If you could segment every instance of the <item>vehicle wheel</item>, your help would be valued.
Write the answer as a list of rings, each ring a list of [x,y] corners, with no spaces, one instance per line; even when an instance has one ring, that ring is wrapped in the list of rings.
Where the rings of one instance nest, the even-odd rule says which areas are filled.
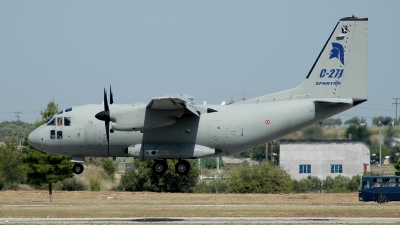
[[[162,175],[167,171],[168,167],[168,166],[165,160],[156,160],[153,165],[152,167],[155,174],[160,175]]]
[[[386,195],[382,194],[380,194],[377,199],[377,201],[379,204],[386,203],[387,202],[387,198]]]
[[[81,174],[84,170],[84,169],[83,165],[79,163],[75,163],[72,169],[75,174]]]
[[[180,160],[176,163],[175,168],[175,170],[177,174],[182,175],[187,175],[190,170],[190,163],[188,161],[184,160]]]

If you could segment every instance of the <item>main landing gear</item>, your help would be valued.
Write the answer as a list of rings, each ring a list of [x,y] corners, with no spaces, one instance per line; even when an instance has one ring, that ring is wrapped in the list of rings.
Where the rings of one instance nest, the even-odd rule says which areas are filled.
[[[79,163],[75,163],[72,169],[75,174],[80,174],[82,173],[84,169],[83,165]]]
[[[190,163],[186,160],[178,160],[178,161],[175,166],[175,172],[180,175],[187,175],[190,170]],[[152,166],[154,173],[158,175],[162,175],[167,171],[168,167],[166,160],[155,160],[153,166]]]

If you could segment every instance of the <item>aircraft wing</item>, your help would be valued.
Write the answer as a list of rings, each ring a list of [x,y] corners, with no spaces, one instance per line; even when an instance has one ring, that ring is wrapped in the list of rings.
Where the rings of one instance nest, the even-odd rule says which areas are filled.
[[[193,100],[191,96],[183,94],[172,94],[162,97],[153,98],[147,106],[148,108],[157,109],[161,109],[165,110],[172,109],[180,109],[185,108],[194,114],[194,115],[199,116],[198,112],[194,109],[192,100]]]

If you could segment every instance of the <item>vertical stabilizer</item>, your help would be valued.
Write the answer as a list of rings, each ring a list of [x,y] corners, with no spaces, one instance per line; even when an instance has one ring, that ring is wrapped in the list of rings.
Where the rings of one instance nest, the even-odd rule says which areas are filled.
[[[350,17],[342,18],[337,24],[335,28],[310,71],[306,79],[298,88],[302,89],[308,94],[310,98],[351,98],[357,101],[363,101],[367,99],[368,66],[368,19],[355,17]]]

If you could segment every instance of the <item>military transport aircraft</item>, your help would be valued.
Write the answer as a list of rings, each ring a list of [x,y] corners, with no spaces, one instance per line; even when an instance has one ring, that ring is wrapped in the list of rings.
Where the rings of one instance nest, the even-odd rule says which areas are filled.
[[[132,104],[122,105],[114,104],[110,86],[110,105],[108,104],[106,91],[104,89],[104,104],[76,106],[62,110],[52,117],[49,121],[32,132],[28,138],[29,143],[39,150],[54,154],[71,156],[74,163],[73,172],[79,175],[83,170],[84,157],[131,157],[154,160],[153,169],[156,174],[163,174],[167,169],[166,159],[179,159],[175,167],[176,174],[185,175],[190,171],[190,165],[186,159],[190,158],[215,157],[231,155],[251,149],[330,117],[355,106],[367,100],[368,28],[368,19],[353,16],[340,19],[333,30],[304,81],[297,87],[279,92],[228,105],[196,105],[191,96],[184,94],[170,94],[163,97],[153,98],[148,104]]]

